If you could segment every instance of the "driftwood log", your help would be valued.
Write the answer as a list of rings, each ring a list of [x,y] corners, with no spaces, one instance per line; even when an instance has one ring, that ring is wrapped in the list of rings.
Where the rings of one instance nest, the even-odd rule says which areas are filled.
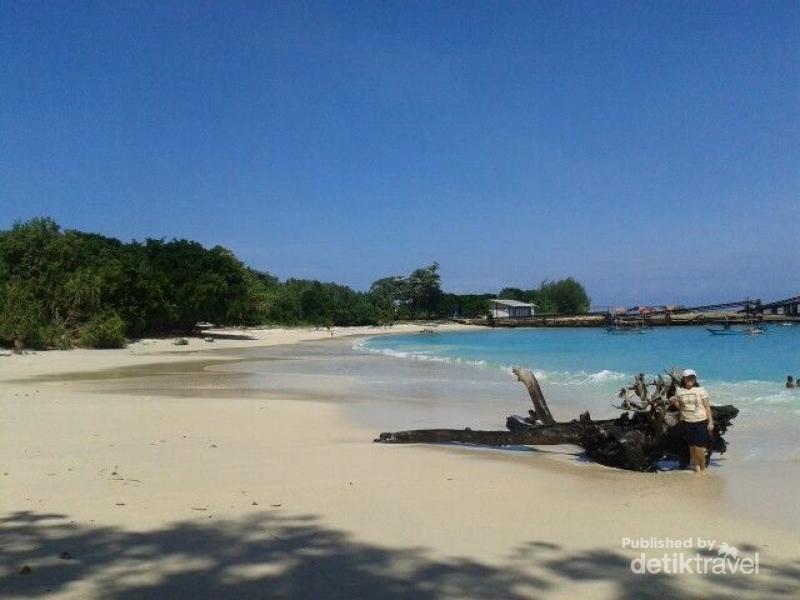
[[[621,415],[614,419],[592,420],[588,411],[570,422],[555,422],[536,378],[530,370],[516,367],[513,372],[526,387],[534,407],[527,417],[513,415],[506,418],[506,430],[491,431],[467,429],[431,429],[381,433],[375,443],[457,443],[487,446],[528,446],[570,444],[580,446],[592,460],[605,465],[635,471],[652,471],[657,469],[659,461],[670,458],[679,460],[682,466],[688,465],[688,447],[684,440],[678,414],[668,400],[673,396],[680,377],[676,369],[647,383],[643,374],[636,375],[632,385],[622,388],[619,395]],[[724,453],[727,446],[723,436],[738,412],[734,406],[711,406],[714,422],[714,428],[709,446],[708,461],[713,452]]]

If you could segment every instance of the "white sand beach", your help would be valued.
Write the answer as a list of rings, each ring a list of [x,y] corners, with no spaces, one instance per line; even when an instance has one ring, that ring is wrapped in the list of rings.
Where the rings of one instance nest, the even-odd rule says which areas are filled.
[[[372,444],[378,431],[351,416],[369,404],[344,406],[347,392],[336,375],[337,352],[350,352],[348,343],[324,358],[329,366],[324,377],[295,356],[291,372],[314,394],[287,387],[281,378],[261,393],[235,381],[236,374],[218,366],[236,363],[248,349],[295,344],[336,344],[337,337],[385,333],[375,327],[325,331],[281,329],[222,332],[231,337],[208,343],[193,338],[187,346],[173,346],[170,340],[142,340],[123,350],[81,350],[0,356],[0,598],[536,598],[799,597],[798,531],[742,511],[725,493],[725,480],[714,473],[700,479],[688,473],[638,474],[562,459],[557,452],[527,452]],[[723,541],[748,556],[758,553],[759,574],[691,575],[642,575],[631,572],[631,561],[641,551],[623,547],[623,538],[715,540],[710,557]],[[787,483],[786,497],[763,501],[762,507],[796,500],[796,489]],[[136,386],[146,372],[157,374],[156,385]],[[417,330],[412,326],[395,326],[392,332]]]

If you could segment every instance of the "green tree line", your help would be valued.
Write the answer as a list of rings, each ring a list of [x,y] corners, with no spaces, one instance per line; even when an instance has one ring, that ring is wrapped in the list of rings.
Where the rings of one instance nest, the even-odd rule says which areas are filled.
[[[415,270],[408,275],[378,279],[366,293],[339,284],[297,279],[282,281],[268,273],[248,268],[232,252],[218,245],[209,249],[194,241],[149,239],[126,243],[102,235],[62,229],[50,218],[36,218],[0,232],[0,344],[36,348],[68,348],[75,345],[98,348],[123,346],[126,338],[187,332],[202,320],[221,325],[260,325],[273,324],[326,326],[371,325],[392,322],[399,319],[433,319],[453,316],[476,317],[487,315],[491,295],[452,294],[441,291],[438,263]],[[549,297],[556,310],[571,308],[561,282],[553,282]],[[574,303],[581,310],[588,309],[588,297]],[[535,296],[540,307],[544,296]]]

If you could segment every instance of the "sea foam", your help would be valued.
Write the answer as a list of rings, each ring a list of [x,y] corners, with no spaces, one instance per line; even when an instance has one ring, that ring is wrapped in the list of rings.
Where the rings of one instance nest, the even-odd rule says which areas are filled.
[[[445,346],[428,347],[424,350],[402,350],[394,348],[374,348],[365,343],[368,340],[361,340],[353,345],[354,350],[387,356],[395,358],[444,363],[449,364],[473,366],[483,368],[499,369],[510,373],[514,365],[478,359],[472,359],[450,356],[444,354],[449,348]],[[596,372],[576,371],[553,371],[534,369],[534,374],[540,381],[558,385],[572,385],[577,386],[619,381],[623,381],[629,378],[627,374],[608,369],[604,369]]]

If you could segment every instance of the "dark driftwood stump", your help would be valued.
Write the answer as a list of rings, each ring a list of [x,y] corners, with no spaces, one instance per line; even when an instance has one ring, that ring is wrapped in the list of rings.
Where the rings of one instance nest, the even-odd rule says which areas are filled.
[[[625,401],[622,406],[623,414],[615,419],[593,421],[587,411],[577,419],[567,422],[555,422],[537,380],[529,369],[514,368],[514,374],[526,386],[534,406],[530,417],[509,416],[506,421],[507,431],[493,431],[465,429],[431,429],[381,433],[375,442],[392,444],[413,443],[457,443],[487,446],[542,445],[572,444],[582,447],[591,459],[604,465],[635,471],[650,471],[656,469],[658,461],[667,458],[677,458],[684,466],[688,461],[688,447],[683,439],[681,426],[666,400],[674,391],[675,379],[667,383],[661,379],[646,385],[641,374],[630,388],[642,402],[636,403]],[[711,407],[715,425],[709,448],[709,457],[712,452],[724,453],[727,446],[723,436],[731,422],[738,414],[738,408],[728,405]],[[647,385],[655,386],[656,391],[650,396]]]

